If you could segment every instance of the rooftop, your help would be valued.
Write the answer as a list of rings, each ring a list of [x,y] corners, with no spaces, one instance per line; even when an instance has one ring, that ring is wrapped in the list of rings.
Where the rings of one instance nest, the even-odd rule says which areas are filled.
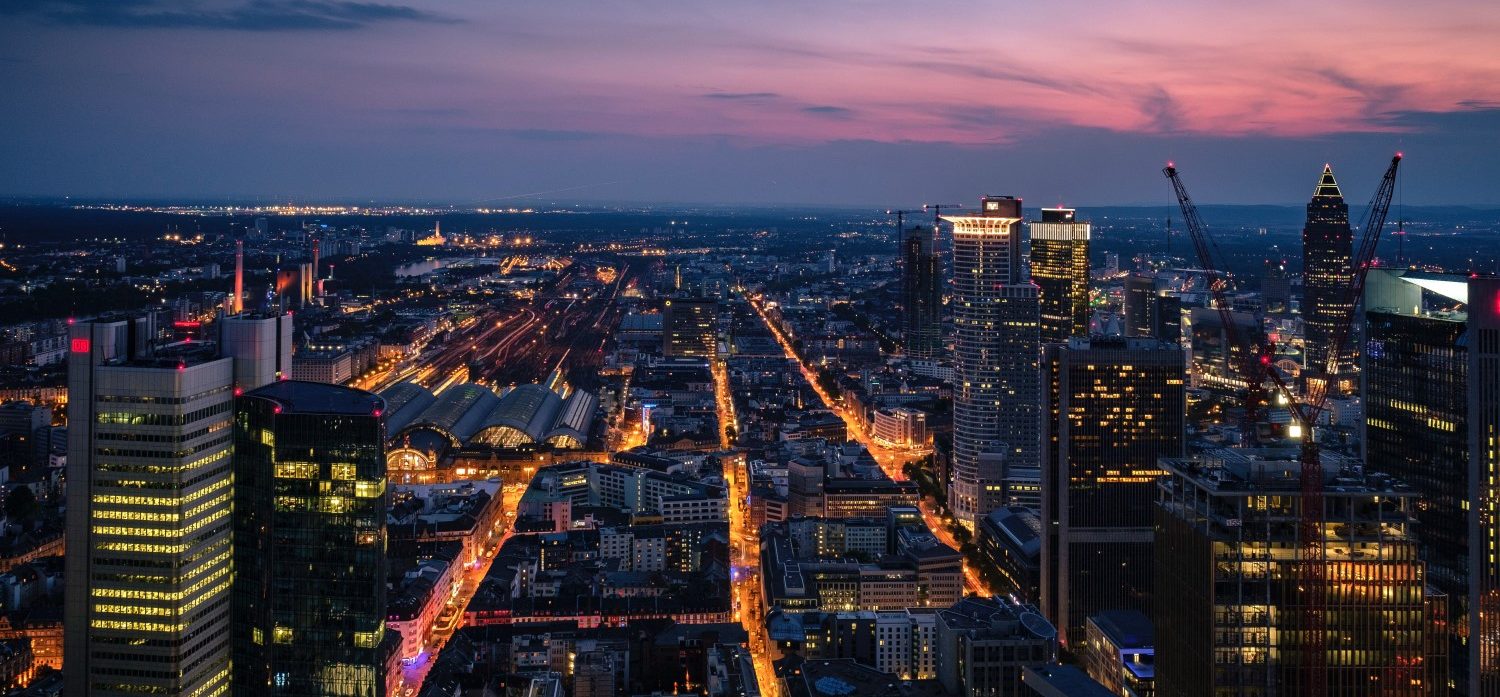
[[[276,382],[250,392],[243,396],[275,401],[280,407],[281,413],[314,414],[366,415],[380,416],[386,402],[377,395],[358,389],[323,383],[287,380]]]
[[[1049,665],[1035,668],[1029,666],[1024,670],[1022,682],[1042,697],[1113,697],[1112,693],[1074,665]]]
[[[1119,648],[1151,648],[1154,644],[1154,628],[1149,618],[1142,612],[1135,610],[1108,610],[1100,613],[1088,619],[1094,624]]]

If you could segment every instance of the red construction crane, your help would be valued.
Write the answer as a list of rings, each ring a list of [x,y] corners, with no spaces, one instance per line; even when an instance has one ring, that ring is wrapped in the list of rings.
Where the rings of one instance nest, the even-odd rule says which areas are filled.
[[[1326,613],[1326,563],[1324,485],[1320,450],[1313,432],[1331,391],[1326,388],[1305,404],[1296,399],[1271,359],[1270,347],[1263,342],[1253,348],[1241,342],[1226,328],[1229,341],[1255,360],[1246,362],[1247,395],[1245,404],[1247,433],[1253,434],[1266,379],[1270,380],[1287,399],[1288,408],[1304,435],[1299,456],[1302,499],[1297,540],[1302,553],[1298,577],[1303,611],[1301,627],[1305,638],[1300,695],[1320,697],[1327,692]],[[1365,214],[1360,243],[1351,262],[1352,278],[1345,295],[1347,314],[1338,318],[1330,337],[1328,372],[1337,372],[1337,358],[1352,331],[1367,276],[1387,217],[1402,154],[1395,154]],[[1233,325],[1223,294],[1223,281],[1218,276],[1214,253],[1218,250],[1179,178],[1175,166],[1169,163],[1163,171],[1172,184],[1200,262],[1213,280],[1214,301],[1227,328]],[[1246,438],[1247,445],[1254,442],[1252,435]]]
[[[1275,373],[1270,369],[1275,349],[1261,337],[1241,337],[1226,293],[1228,278],[1218,270],[1218,248],[1180,179],[1173,163],[1169,164],[1162,170],[1173,186],[1183,218],[1200,265],[1207,276],[1213,304],[1224,327],[1226,359],[1233,359],[1235,352],[1239,353],[1240,370],[1247,384],[1244,402],[1244,416],[1242,424],[1242,444],[1250,448],[1258,443],[1257,428],[1258,416],[1266,395],[1264,381],[1256,377]]]

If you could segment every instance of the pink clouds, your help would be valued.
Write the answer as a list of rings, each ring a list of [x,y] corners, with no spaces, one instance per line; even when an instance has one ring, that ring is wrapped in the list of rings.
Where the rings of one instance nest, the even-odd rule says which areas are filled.
[[[1500,98],[1500,10],[1488,3],[1397,3],[1336,0],[1322,3],[1121,3],[1061,2],[1015,7],[993,3],[782,2],[709,4],[678,2],[602,3],[581,14],[576,7],[529,6],[514,16],[475,16],[461,35],[504,21],[520,28],[492,53],[520,58],[513,69],[502,59],[475,71],[475,78],[511,93],[520,88],[535,104],[517,108],[497,106],[485,117],[509,127],[540,127],[526,112],[539,110],[566,127],[656,136],[721,136],[787,143],[841,139],[980,143],[1011,140],[1058,124],[1139,133],[1302,136],[1387,129],[1394,112],[1457,110],[1464,102]]]

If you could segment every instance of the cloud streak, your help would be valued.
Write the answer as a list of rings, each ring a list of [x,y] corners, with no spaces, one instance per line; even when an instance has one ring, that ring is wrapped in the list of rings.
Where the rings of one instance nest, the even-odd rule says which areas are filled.
[[[380,23],[397,22],[453,23],[457,20],[409,6],[349,0],[254,0],[226,6],[187,2],[168,5],[154,0],[13,0],[0,6],[0,14],[30,18],[53,24],[105,27],[226,30],[256,32],[353,30]]]

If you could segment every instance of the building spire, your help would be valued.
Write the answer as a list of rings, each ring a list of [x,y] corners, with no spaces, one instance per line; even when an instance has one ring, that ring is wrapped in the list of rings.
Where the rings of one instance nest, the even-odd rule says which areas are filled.
[[[1337,198],[1342,199],[1342,194],[1331,168],[1331,164],[1326,164],[1319,182],[1315,190],[1314,198]]]

